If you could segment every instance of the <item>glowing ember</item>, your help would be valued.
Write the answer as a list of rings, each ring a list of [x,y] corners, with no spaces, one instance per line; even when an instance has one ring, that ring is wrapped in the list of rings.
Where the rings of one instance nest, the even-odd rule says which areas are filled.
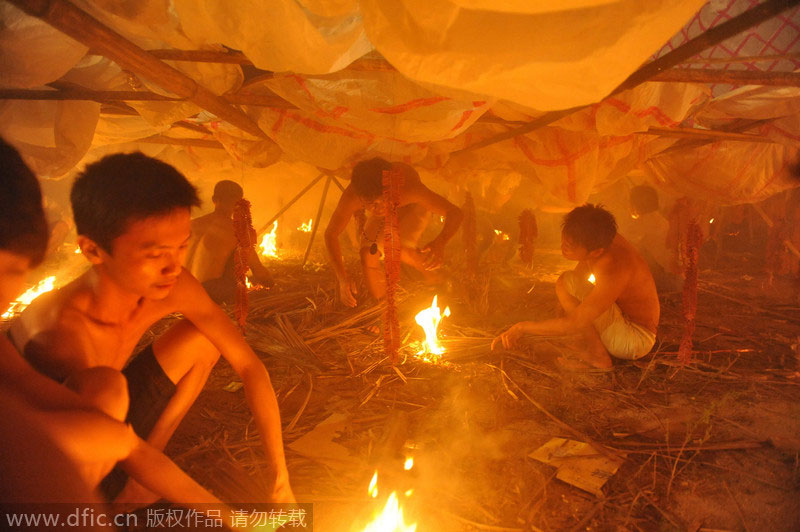
[[[42,294],[53,290],[55,285],[55,276],[51,276],[44,279],[28,290],[13,302],[4,314],[2,314],[2,319],[9,319],[20,313],[35,299]]]
[[[405,470],[409,470],[413,468],[414,461],[413,457],[407,457],[404,464],[404,468]]]
[[[415,317],[416,323],[420,325],[425,332],[426,337],[421,350],[416,354],[421,355],[428,353],[436,355],[442,355],[445,350],[438,342],[437,333],[439,324],[442,318],[450,315],[450,308],[446,307],[443,314],[441,313],[437,303],[438,296],[434,295],[431,307],[427,308],[420,312]]]
[[[596,279],[594,274],[593,273],[588,277],[587,281],[594,285],[596,283]]]
[[[714,218],[711,218],[708,223],[711,224],[713,224],[715,220]]]
[[[313,219],[311,218],[306,222],[302,223],[297,229],[302,232],[307,233],[311,232],[313,223]]]
[[[499,236],[502,240],[506,241],[510,240],[510,236],[502,231],[500,230],[495,229],[494,232],[497,236]]]
[[[632,219],[636,220],[640,217],[638,213],[632,213],[631,216]]]
[[[278,222],[276,219],[270,232],[265,234],[264,234],[259,247],[260,249],[260,253],[263,257],[278,258],[277,247],[277,232]]]
[[[80,254],[81,252],[81,251],[80,247],[76,247],[74,251],[75,254]]]
[[[410,497],[413,493],[414,490],[413,489],[409,489],[405,492],[405,496],[408,497]]]
[[[378,474],[376,470],[369,485],[368,492],[372,498],[376,498],[378,494],[377,483]]]

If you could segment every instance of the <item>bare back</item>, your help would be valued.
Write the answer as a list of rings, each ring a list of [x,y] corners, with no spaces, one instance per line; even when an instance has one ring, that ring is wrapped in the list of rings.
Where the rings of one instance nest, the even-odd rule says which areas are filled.
[[[608,250],[592,267],[594,271],[610,273],[614,278],[623,280],[616,302],[623,314],[630,320],[646,328],[652,332],[656,332],[660,316],[660,305],[654,280],[646,262],[632,245],[621,235],[617,234]]]
[[[187,256],[186,267],[201,283],[211,279],[216,279],[222,276],[227,262],[237,243],[234,233],[232,219],[212,213],[196,219],[192,221],[192,240],[190,244],[190,250]]]

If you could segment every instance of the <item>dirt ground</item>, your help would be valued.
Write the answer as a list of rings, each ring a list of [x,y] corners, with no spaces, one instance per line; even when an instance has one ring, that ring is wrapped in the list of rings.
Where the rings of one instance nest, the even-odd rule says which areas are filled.
[[[303,270],[296,261],[282,261],[272,266],[279,285],[268,293],[253,293],[248,339],[268,366],[279,398],[292,485],[299,501],[314,503],[315,530],[323,532],[360,532],[391,491],[397,491],[408,522],[416,522],[418,532],[572,530],[612,531],[731,530],[785,532],[800,530],[800,374],[798,364],[800,313],[792,282],[781,278],[768,288],[758,266],[744,256],[722,262],[713,270],[701,270],[694,361],[685,367],[675,360],[683,328],[680,293],[661,294],[662,316],[655,349],[637,362],[616,360],[614,373],[602,375],[564,375],[554,366],[554,359],[573,339],[533,339],[516,352],[490,352],[489,340],[511,322],[553,316],[557,307],[552,284],[560,271],[570,267],[555,250],[538,250],[533,270],[489,261],[477,295],[452,271],[453,285],[439,296],[453,311],[442,323],[447,364],[430,364],[413,357],[421,333],[412,316],[430,303],[434,291],[407,280],[400,310],[405,343],[401,361],[393,367],[383,354],[381,340],[364,333],[362,326],[376,322],[377,311],[346,310],[336,305],[331,272],[319,265]],[[235,390],[236,375],[224,361],[219,362],[200,397],[166,450],[183,468],[225,500],[258,500],[265,489],[261,449],[242,389]],[[594,457],[614,457],[622,463],[597,494],[582,490],[556,477],[558,469],[528,456],[556,436],[591,443]],[[375,470],[378,474],[379,497],[371,499],[366,490]],[[413,469],[404,470],[405,457],[414,456]]]

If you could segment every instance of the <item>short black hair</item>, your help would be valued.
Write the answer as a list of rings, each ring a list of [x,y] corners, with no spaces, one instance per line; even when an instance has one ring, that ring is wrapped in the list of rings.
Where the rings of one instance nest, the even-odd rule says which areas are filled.
[[[617,230],[616,220],[612,214],[600,205],[586,204],[571,210],[564,218],[562,225],[562,233],[575,243],[584,247],[589,251],[608,247],[616,236]]]
[[[73,184],[70,197],[77,233],[90,238],[111,254],[113,240],[123,234],[131,222],[155,215],[166,214],[176,208],[191,208],[200,204],[196,189],[181,173],[168,164],[138,152],[127,154],[113,154],[87,166]]]
[[[17,150],[0,138],[0,249],[28,258],[32,267],[38,266],[43,260],[47,251],[48,229],[43,209],[41,190],[37,178],[24,162]]]
[[[639,185],[632,188],[630,192],[630,200],[631,204],[639,214],[645,214],[659,210],[659,200],[657,191],[652,187],[648,185]]]
[[[378,157],[363,161],[356,164],[352,172],[351,185],[355,193],[360,197],[370,200],[376,199],[382,195],[383,191],[383,172],[388,171],[392,169],[392,164],[384,159]]]
[[[212,199],[220,201],[229,201],[234,202],[243,198],[243,188],[236,182],[229,180],[222,180],[217,182],[214,188]]]

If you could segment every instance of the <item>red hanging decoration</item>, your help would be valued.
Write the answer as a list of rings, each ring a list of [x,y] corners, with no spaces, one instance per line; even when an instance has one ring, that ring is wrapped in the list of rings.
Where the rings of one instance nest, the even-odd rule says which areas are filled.
[[[384,208],[384,266],[386,285],[386,299],[383,320],[384,348],[393,365],[397,362],[401,342],[398,316],[395,297],[401,270],[401,252],[402,246],[399,232],[398,209],[403,176],[401,171],[394,170],[384,171],[382,175]]]
[[[248,270],[248,256],[256,242],[257,236],[252,224],[250,202],[245,199],[241,199],[235,204],[233,215],[233,226],[237,244],[234,257],[234,272],[237,286],[236,291],[235,312],[236,320],[244,334],[248,309],[248,302],[246,280],[246,274]]]
[[[519,216],[520,235],[519,240],[519,256],[524,265],[528,267],[532,267],[536,240],[538,237],[538,230],[536,217],[531,209],[524,209]]]
[[[697,306],[698,264],[699,250],[703,240],[703,235],[696,217],[688,221],[685,240],[683,244],[683,255],[685,263],[685,276],[682,300],[682,308],[685,325],[683,336],[679,348],[678,355],[679,361],[683,364],[688,364],[692,357],[692,340],[695,328],[695,322]]]
[[[465,251],[465,260],[468,277],[472,279],[477,275],[478,266],[477,243],[477,232],[476,211],[473,199],[471,193],[467,190],[463,207],[463,212],[464,216],[462,224],[462,231],[463,243]]]

